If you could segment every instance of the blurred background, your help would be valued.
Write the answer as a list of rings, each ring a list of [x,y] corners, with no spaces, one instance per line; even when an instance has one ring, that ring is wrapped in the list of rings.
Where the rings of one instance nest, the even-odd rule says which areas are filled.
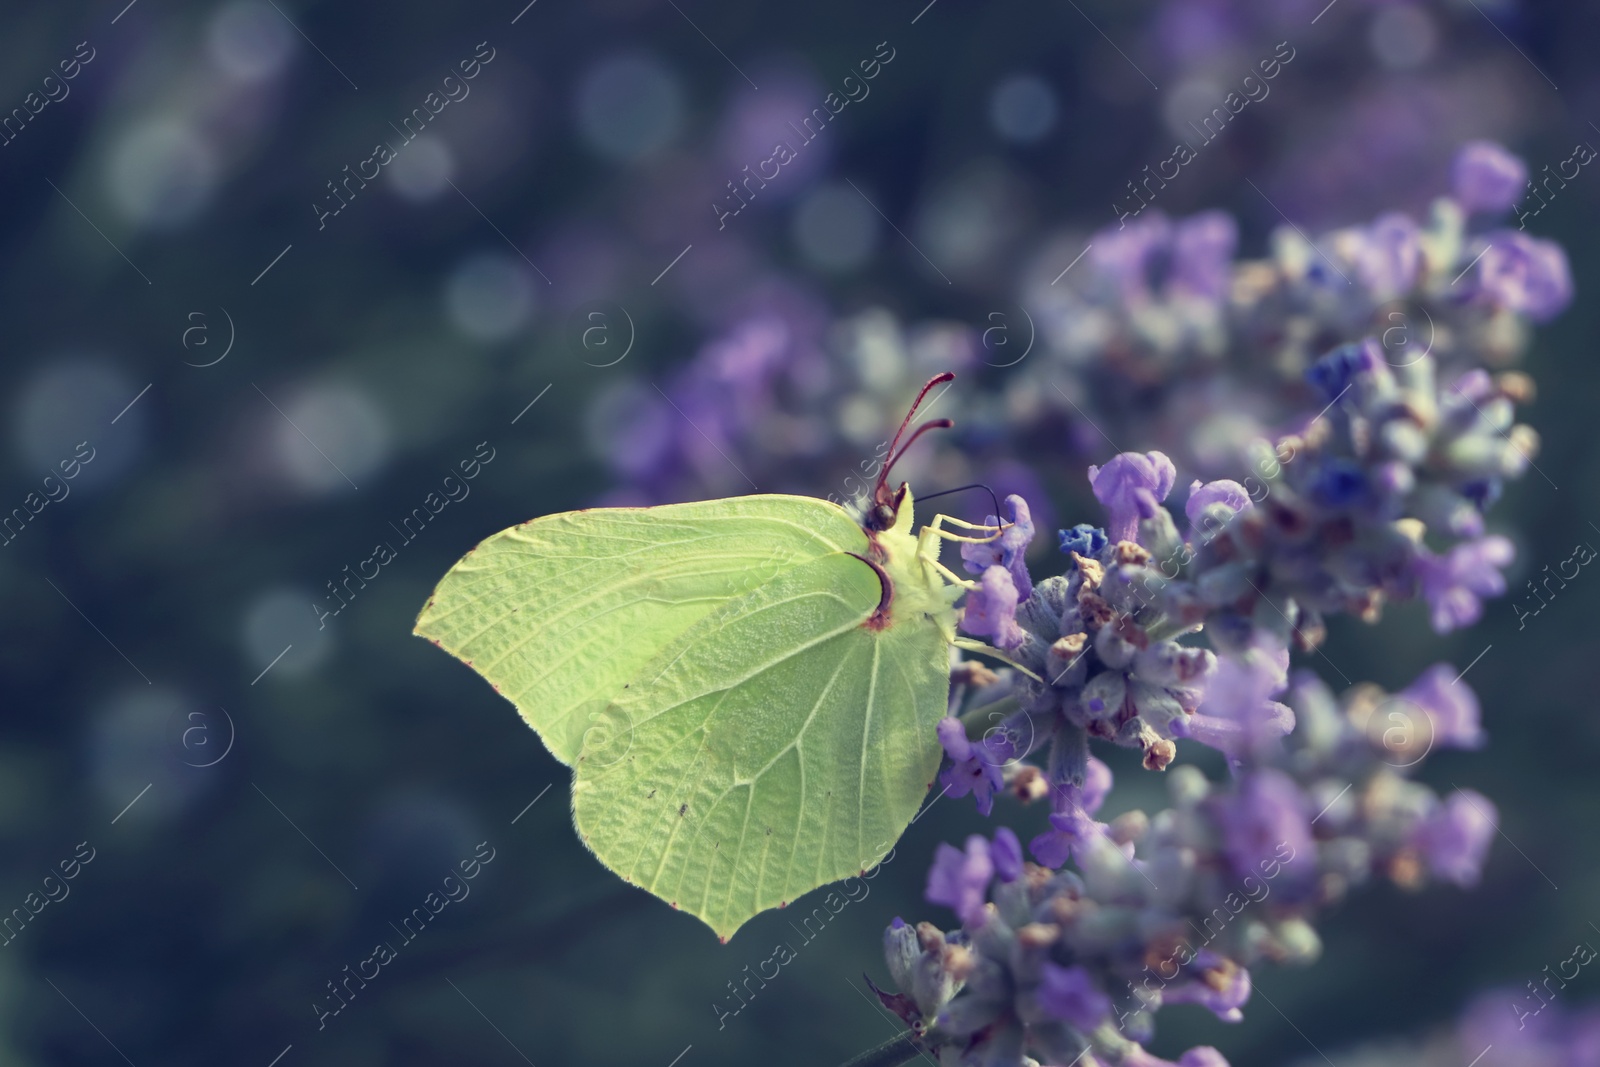
[[[304,0],[7,5],[0,13],[0,240],[0,516],[23,509],[2,535],[0,914],[26,907],[0,947],[0,1065],[193,1064],[835,1063],[894,1034],[861,978],[884,979],[879,934],[892,916],[927,917],[921,886],[935,844],[982,828],[970,805],[948,802],[913,826],[877,880],[736,1016],[727,989],[792,934],[781,912],[758,917],[729,943],[608,874],[571,833],[566,771],[480,678],[409,634],[415,614],[449,565],[487,534],[536,515],[607,501],[686,499],[763,489],[829,495],[891,428],[910,381],[952,365],[974,408],[1000,428],[1050,346],[1023,353],[1029,300],[1129,204],[1130,185],[1265,58],[1294,54],[1269,87],[1159,195],[1166,212],[1231,211],[1248,256],[1287,218],[1310,231],[1428,206],[1463,140],[1499,139],[1540,172],[1600,139],[1599,8],[1502,0],[1156,0],[983,4],[952,0],[772,7],[707,0],[365,5]],[[1523,629],[1503,599],[1477,628],[1439,638],[1411,608],[1368,628],[1340,619],[1326,650],[1348,675],[1397,687],[1440,658],[1471,667],[1491,745],[1432,759],[1426,780],[1482,790],[1501,807],[1503,833],[1477,891],[1368,889],[1330,918],[1324,959],[1308,970],[1261,969],[1245,1024],[1226,1027],[1196,1006],[1163,1012],[1157,1050],[1215,1043],[1236,1065],[1356,1061],[1351,1045],[1448,1027],[1478,989],[1523,984],[1600,934],[1595,626],[1600,580],[1583,577]],[[1593,345],[1600,179],[1586,170],[1527,225],[1566,246],[1580,298],[1530,348],[1541,471],[1510,488],[1496,520],[1520,545],[1512,587],[1600,537]],[[1081,474],[1112,451],[1091,432],[1040,423],[1025,451],[1005,436],[967,442],[998,489],[1026,487],[1050,522],[1099,521]],[[862,383],[886,360],[879,406],[798,374],[805,419],[684,385],[691,359],[734,382],[750,361],[823,368],[850,359]],[[329,992],[483,841],[493,850],[464,900],[452,904],[334,1016]],[[1163,806],[1163,790],[1115,751],[1112,811]],[[765,435],[809,442],[809,462],[760,467],[732,443]],[[1600,977],[1586,971],[1561,994],[1576,1004],[1600,996]],[[478,474],[441,503],[444,480],[468,462]],[[688,441],[666,471],[664,437]],[[1000,359],[993,327],[1019,331]],[[942,486],[968,471],[931,467]]]

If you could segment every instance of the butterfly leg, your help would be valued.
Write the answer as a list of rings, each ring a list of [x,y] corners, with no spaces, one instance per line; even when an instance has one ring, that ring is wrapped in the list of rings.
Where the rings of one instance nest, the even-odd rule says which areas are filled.
[[[938,541],[925,530],[923,536],[919,537],[917,556],[923,563],[936,572],[951,584],[966,590],[973,590],[977,588],[977,583],[954,572],[938,560]]]
[[[1002,534],[1011,524],[1004,524],[998,527],[973,524],[940,513],[918,533],[917,554],[926,563],[951,583],[965,589],[974,589],[975,583],[956,574],[939,561],[939,549],[941,540],[980,544],[991,542]],[[984,538],[969,537],[945,530],[941,527],[945,521],[974,530],[993,531]]]
[[[1042,678],[1032,670],[1014,661],[1001,651],[982,642],[963,637],[957,637],[951,643],[958,648],[996,659],[1016,669],[1036,681],[1043,682]]]
[[[994,541],[1014,524],[1002,523],[997,526],[982,524],[973,524],[945,514],[939,514],[923,528],[922,532],[946,540],[978,544],[985,544]],[[983,537],[970,537],[945,530],[941,527],[946,522],[970,530],[990,531]]]

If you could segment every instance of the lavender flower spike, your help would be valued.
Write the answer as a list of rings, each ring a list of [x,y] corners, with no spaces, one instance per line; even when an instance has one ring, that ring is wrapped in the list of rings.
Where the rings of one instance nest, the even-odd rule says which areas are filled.
[[[1089,466],[1088,474],[1095,497],[1109,512],[1108,535],[1113,542],[1137,540],[1138,520],[1151,517],[1172,489],[1176,478],[1175,466],[1166,455],[1157,450],[1144,454],[1126,452],[1116,455],[1103,466]]]

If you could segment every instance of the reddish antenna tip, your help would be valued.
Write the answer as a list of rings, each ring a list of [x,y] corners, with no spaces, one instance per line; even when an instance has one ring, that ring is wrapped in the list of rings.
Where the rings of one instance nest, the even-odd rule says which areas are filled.
[[[888,486],[889,474],[896,462],[923,433],[933,429],[951,428],[954,424],[949,418],[931,420],[917,427],[902,445],[902,439],[915,414],[933,387],[954,380],[954,372],[946,371],[931,378],[918,393],[890,444],[888,457],[874,485],[866,526],[872,530],[888,529],[894,522],[905,491],[904,485],[897,491],[891,491]]]

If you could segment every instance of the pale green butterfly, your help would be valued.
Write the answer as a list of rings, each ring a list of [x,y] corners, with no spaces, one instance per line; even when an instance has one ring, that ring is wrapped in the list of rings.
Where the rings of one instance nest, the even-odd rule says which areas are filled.
[[[512,702],[557,758],[574,768],[573,807],[578,832],[607,868],[709,924],[724,941],[753,915],[879,863],[916,814],[941,761],[935,726],[947,710],[951,645],[1006,659],[992,647],[956,635],[956,599],[974,584],[939,563],[941,540],[988,541],[1000,532],[940,515],[914,536],[911,493],[887,485],[890,467],[922,432],[951,425],[947,418],[926,422],[900,444],[916,409],[933,386],[954,378],[946,372],[925,385],[897,433],[861,519],[830,501],[791,495],[759,495],[656,507],[590,509],[542,517],[502,531],[473,548],[442,580],[417,620],[415,632],[464,660]],[[945,522],[986,533],[981,539],[944,531]]]

